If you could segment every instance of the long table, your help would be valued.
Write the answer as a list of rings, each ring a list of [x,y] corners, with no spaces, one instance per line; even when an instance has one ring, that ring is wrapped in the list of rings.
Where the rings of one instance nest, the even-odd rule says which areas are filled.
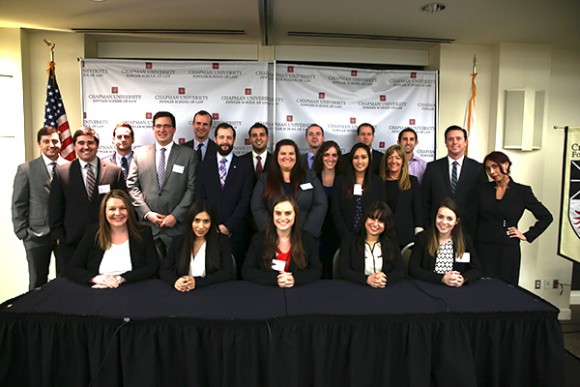
[[[376,386],[562,386],[564,349],[557,308],[523,289],[492,279],[485,279],[461,288],[453,288],[407,279],[380,290],[343,281],[322,281],[285,290],[235,280],[182,294],[158,279],[123,285],[117,289],[94,289],[60,278],[0,306],[0,386]]]

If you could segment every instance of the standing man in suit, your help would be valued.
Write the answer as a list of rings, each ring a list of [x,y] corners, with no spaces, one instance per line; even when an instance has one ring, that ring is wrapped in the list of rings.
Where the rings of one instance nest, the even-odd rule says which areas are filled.
[[[248,135],[253,150],[241,156],[241,158],[245,158],[252,162],[254,173],[253,183],[255,184],[259,176],[265,171],[266,171],[271,161],[271,154],[266,150],[269,142],[269,134],[268,129],[263,123],[256,122],[249,130]]]
[[[373,174],[380,175],[381,161],[382,161],[383,153],[372,148],[372,144],[374,140],[375,136],[375,128],[372,124],[368,123],[361,123],[357,128],[357,141],[364,144],[368,146],[371,152],[372,172]],[[350,152],[343,155],[343,165],[350,165],[351,163],[352,156]]]
[[[314,160],[315,160],[318,150],[325,140],[324,135],[324,130],[317,124],[311,124],[306,130],[305,136],[308,147],[307,153],[301,155],[299,160],[302,166],[306,170],[312,170]]]
[[[409,127],[408,127],[399,132],[397,144],[401,146],[404,149],[408,163],[408,170],[410,175],[417,177],[418,181],[421,182],[427,165],[426,161],[414,155],[414,150],[417,144],[419,143],[417,134],[415,130]]]
[[[58,246],[56,267],[57,275],[62,275],[88,225],[99,221],[99,209],[102,199],[106,193],[113,189],[125,189],[125,181],[122,174],[121,168],[98,158],[97,154],[99,143],[99,138],[96,132],[90,127],[85,127],[76,131],[73,136],[73,142],[77,159],[70,163],[56,167],[56,172],[52,181],[49,199],[49,220],[51,232],[51,236]]]
[[[60,156],[61,143],[57,129],[50,127],[42,127],[37,134],[37,141],[41,156],[18,166],[14,181],[12,203],[12,218],[15,235],[24,243],[28,264],[29,278],[29,291],[47,283],[51,256],[55,250],[56,244],[51,238],[48,217],[50,185],[57,166],[69,163]]]
[[[195,161],[199,162],[203,161],[208,153],[211,154],[217,152],[217,147],[214,141],[212,141],[209,137],[212,126],[212,115],[208,112],[204,110],[201,110],[194,114],[193,120],[194,138],[191,140],[183,144],[186,147],[193,149],[195,152]]]
[[[196,199],[208,199],[215,210],[219,232],[231,238],[232,251],[236,259],[237,268],[241,269],[245,252],[244,248],[245,226],[245,217],[248,211],[253,188],[252,166],[247,158],[238,157],[233,154],[233,149],[236,136],[236,130],[229,123],[220,123],[215,130],[214,140],[217,146],[217,153],[207,154],[203,162],[198,165],[197,174]]]
[[[115,126],[113,133],[113,143],[116,149],[115,153],[105,159],[107,161],[121,167],[124,179],[126,181],[133,156],[132,144],[134,143],[134,133],[131,125],[125,122],[121,122]]]
[[[175,117],[170,112],[160,111],[153,116],[153,130],[156,142],[152,144],[143,146],[135,150],[127,182],[127,187],[139,218],[145,220],[151,226],[160,258],[163,258],[174,236],[182,235],[184,231],[184,223],[188,211],[194,200],[195,172],[196,163],[193,149],[175,144],[173,140],[176,129]]]
[[[469,236],[474,237],[477,206],[477,199],[479,190],[486,181],[483,171],[482,164],[465,156],[465,152],[468,142],[467,131],[459,126],[454,125],[447,128],[445,132],[445,143],[449,154],[445,157],[428,163],[421,186],[426,220],[425,224],[434,224],[435,212],[444,198],[449,197],[453,198],[459,206],[460,215],[464,230]]]

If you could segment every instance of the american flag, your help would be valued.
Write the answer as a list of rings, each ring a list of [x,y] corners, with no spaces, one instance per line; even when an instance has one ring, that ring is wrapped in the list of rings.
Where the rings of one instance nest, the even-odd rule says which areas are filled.
[[[74,150],[71,133],[64,106],[57,82],[55,72],[55,66],[54,62],[49,62],[49,73],[46,98],[45,107],[44,125],[54,127],[58,129],[60,134],[62,146],[61,147],[61,156],[68,160],[74,160],[76,156]]]

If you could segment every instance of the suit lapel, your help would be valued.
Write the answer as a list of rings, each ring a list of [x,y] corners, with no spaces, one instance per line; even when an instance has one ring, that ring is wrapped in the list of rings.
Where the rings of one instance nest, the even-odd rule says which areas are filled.
[[[441,174],[442,172],[443,180],[447,193],[446,197],[447,196],[451,196],[451,187],[449,171],[449,165],[448,158],[446,157],[442,159],[442,161],[440,170]]]
[[[167,161],[164,180],[161,189],[165,186],[168,179],[175,163],[179,155],[181,149],[176,145],[178,144],[173,143],[169,157]]]

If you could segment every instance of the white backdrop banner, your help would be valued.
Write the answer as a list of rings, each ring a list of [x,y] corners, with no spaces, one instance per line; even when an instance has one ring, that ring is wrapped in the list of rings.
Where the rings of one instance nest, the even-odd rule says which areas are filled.
[[[363,122],[369,122],[377,128],[374,147],[383,151],[396,141],[398,132],[407,126],[417,130],[420,140],[417,153],[428,161],[433,159],[435,144],[437,73],[428,71],[373,70],[270,63],[266,62],[227,62],[116,60],[84,59],[81,63],[84,124],[96,130],[101,138],[100,157],[113,152],[112,131],[117,122],[126,121],[134,128],[136,146],[154,142],[151,117],[159,110],[171,111],[177,119],[176,141],[182,143],[193,138],[192,121],[194,113],[202,109],[212,112],[214,127],[221,122],[228,122],[237,129],[236,154],[244,153],[250,150],[247,131],[254,122],[261,122],[270,129],[272,142],[285,138],[295,139],[302,150],[306,149],[305,128],[315,122],[324,127],[326,140],[336,140],[346,152],[355,143],[356,127]]]

